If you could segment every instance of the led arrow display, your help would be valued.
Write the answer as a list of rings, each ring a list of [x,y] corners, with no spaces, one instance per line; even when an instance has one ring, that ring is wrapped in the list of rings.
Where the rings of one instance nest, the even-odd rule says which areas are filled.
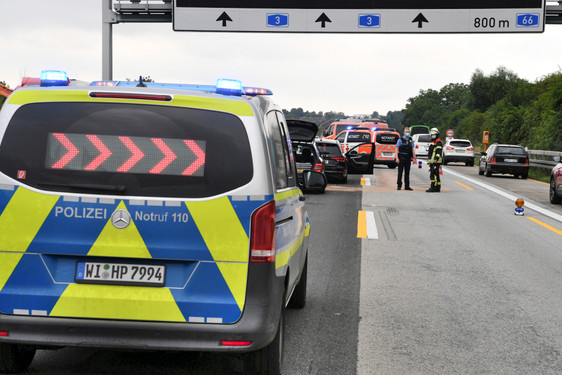
[[[64,133],[50,133],[48,137],[45,167],[52,169],[58,169],[103,172],[197,176],[204,176],[206,142],[202,140],[194,140],[147,137],[137,137]]]

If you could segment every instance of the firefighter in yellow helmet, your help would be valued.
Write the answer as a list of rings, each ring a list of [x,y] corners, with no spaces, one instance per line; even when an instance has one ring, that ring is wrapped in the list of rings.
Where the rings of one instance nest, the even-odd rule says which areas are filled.
[[[428,163],[430,170],[431,187],[425,192],[440,192],[441,186],[439,171],[440,166],[442,163],[442,158],[443,144],[439,137],[439,131],[437,128],[433,128],[430,130],[431,140],[430,146],[428,152]]]

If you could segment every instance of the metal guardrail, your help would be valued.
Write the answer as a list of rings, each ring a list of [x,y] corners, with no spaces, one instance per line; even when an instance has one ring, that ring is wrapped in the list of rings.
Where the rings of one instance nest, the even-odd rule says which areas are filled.
[[[532,150],[528,150],[529,158],[529,164],[533,167],[547,168],[551,169],[558,163],[554,161],[554,157],[558,156],[562,157],[562,151],[554,151]]]

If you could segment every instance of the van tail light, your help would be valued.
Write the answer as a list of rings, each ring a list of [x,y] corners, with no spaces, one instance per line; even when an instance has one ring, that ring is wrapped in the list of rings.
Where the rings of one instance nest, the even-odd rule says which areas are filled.
[[[496,157],[492,157],[490,160],[490,163],[496,163]]]
[[[7,331],[0,331],[0,336],[8,336],[9,332]]]
[[[473,147],[469,147],[468,146],[467,151],[474,151],[474,148]]]
[[[528,166],[529,164],[529,160],[527,157],[525,160],[525,164],[523,165]]]
[[[454,147],[450,146],[448,146],[447,145],[446,150],[454,150]]]
[[[250,346],[252,343],[252,341],[244,341],[226,340],[222,340],[221,343],[222,346]]]
[[[331,159],[339,162],[344,162],[346,159],[343,157],[335,157]]]
[[[272,201],[257,209],[253,214],[251,221],[250,248],[250,263],[273,263],[275,260],[275,201]]]
[[[415,148],[418,149],[419,147],[418,143],[417,145],[416,143]]]
[[[313,170],[317,172],[322,172],[323,168],[323,164],[321,163],[315,163]]]

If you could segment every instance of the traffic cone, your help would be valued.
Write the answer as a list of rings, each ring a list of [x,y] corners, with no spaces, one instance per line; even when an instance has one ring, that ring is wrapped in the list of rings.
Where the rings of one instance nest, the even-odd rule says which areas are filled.
[[[439,175],[442,176],[443,174],[442,167],[440,164],[439,169]]]

